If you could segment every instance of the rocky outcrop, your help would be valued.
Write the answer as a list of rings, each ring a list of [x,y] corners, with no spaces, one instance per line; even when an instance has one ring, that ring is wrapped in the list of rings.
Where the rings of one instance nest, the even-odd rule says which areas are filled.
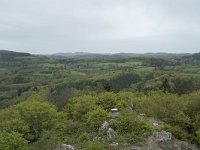
[[[133,146],[127,145],[125,144],[127,143],[118,143],[114,142],[116,138],[117,134],[116,133],[112,128],[116,122],[115,118],[108,121],[104,121],[100,128],[99,129],[100,132],[107,134],[107,140],[110,144],[109,145],[109,149],[117,149],[121,147],[123,144],[123,148],[127,150],[200,150],[200,149],[197,145],[189,143],[189,142],[179,140],[174,138],[172,134],[170,132],[162,131],[160,130],[163,130],[164,122],[158,120],[153,118],[147,117],[143,114],[141,114],[137,116],[138,119],[145,122],[152,127],[154,131],[152,135],[148,137],[146,144],[138,146],[134,145]]]
[[[150,136],[147,142],[147,145],[142,147],[136,146],[131,147],[130,149],[133,150],[199,150],[199,149],[196,145],[188,143],[189,142],[182,141],[175,139],[173,139],[172,134],[170,132],[162,131],[160,132],[154,132],[152,136]]]
[[[72,145],[62,144],[61,146],[53,150],[76,150],[74,146]]]
[[[117,143],[111,143],[109,146],[110,149],[118,149],[118,145],[120,144]]]
[[[108,123],[110,122],[105,121],[104,122],[99,129],[100,131],[105,132],[108,130],[110,124]]]
[[[132,147],[133,150],[199,150],[199,149],[196,145],[183,141],[181,141],[177,139],[173,138],[172,134],[169,132],[164,131],[158,132],[156,131],[160,130],[159,131],[163,129],[164,125],[164,122],[161,121],[154,118],[144,116],[146,115],[144,114],[140,114],[136,117],[140,120],[145,122],[149,125],[153,127],[154,131],[154,133],[148,138],[147,142],[147,146],[143,147]]]
[[[112,141],[116,136],[116,132],[111,128],[110,127],[107,131],[107,139],[108,141]]]
[[[110,127],[115,123],[115,120],[112,119],[108,121],[104,121],[100,128],[99,129],[100,132],[108,134],[107,135],[107,139],[108,141],[112,141],[116,136],[116,132],[114,131],[115,130]]]
[[[148,139],[149,150],[156,150],[154,149],[159,150],[198,150],[198,147],[196,145],[188,143],[189,142],[182,141],[175,139],[172,138],[172,134],[168,132],[164,131],[160,131],[162,132],[154,132],[152,136]]]

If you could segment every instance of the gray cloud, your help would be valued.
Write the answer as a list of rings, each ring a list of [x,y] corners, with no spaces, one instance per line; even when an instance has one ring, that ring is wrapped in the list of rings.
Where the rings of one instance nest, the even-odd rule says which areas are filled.
[[[200,0],[113,0],[30,0],[0,0],[0,49],[8,49],[36,53],[45,53],[68,52],[82,51],[93,52],[131,52],[135,53],[148,52],[198,52],[200,48],[200,8],[199,10]]]

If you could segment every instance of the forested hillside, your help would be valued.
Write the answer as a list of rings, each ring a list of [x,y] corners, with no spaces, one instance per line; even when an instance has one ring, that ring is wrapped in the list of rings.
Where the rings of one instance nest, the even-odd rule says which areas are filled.
[[[198,149],[200,144],[200,70],[199,53],[195,54],[169,54],[165,53],[153,54],[124,54],[102,55],[96,54],[72,55],[68,56],[50,55],[46,56],[8,51],[0,51],[0,150],[39,150],[44,150],[79,149],[92,150],[119,149],[119,150],[139,148],[148,149],[150,144],[164,149],[160,143],[152,144],[154,136],[163,133],[173,136],[166,141],[164,141],[165,147],[170,145],[170,149]]]

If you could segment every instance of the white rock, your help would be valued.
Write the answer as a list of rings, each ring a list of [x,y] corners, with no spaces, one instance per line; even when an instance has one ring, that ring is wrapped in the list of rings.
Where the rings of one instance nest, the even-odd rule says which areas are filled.
[[[111,147],[115,149],[117,148],[119,144],[117,143],[111,143],[110,146]]]
[[[154,121],[153,126],[157,127],[159,124],[155,122]]]
[[[113,140],[116,136],[116,135],[115,131],[111,128],[109,128],[107,132],[107,137],[108,141],[109,141]]]
[[[75,150],[75,147],[71,145],[63,144],[62,143],[60,150]]]

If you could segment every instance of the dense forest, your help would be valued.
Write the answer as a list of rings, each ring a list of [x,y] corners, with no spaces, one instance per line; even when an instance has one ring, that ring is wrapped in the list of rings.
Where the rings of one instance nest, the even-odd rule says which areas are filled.
[[[130,54],[122,53],[109,55],[84,53],[79,53],[72,55],[65,55],[61,54],[51,55],[33,55],[26,53],[20,53],[3,50],[0,53],[0,150],[72,150],[76,149],[91,150],[117,149],[122,150],[131,149],[139,150],[148,149],[152,150],[158,147],[162,150],[189,149],[193,150],[199,149],[200,141],[200,53],[192,54],[170,54],[164,53],[150,54]],[[156,136],[162,134],[167,135],[167,141],[164,136],[160,143],[152,144]],[[149,145],[154,146],[149,149]]]

